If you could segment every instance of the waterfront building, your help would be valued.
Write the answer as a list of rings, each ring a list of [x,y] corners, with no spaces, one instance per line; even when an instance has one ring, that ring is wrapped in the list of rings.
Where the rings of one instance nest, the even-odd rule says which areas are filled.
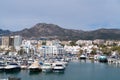
[[[39,48],[40,52],[40,54],[44,56],[45,55],[53,56],[54,55],[64,54],[65,52],[63,46],[53,46],[55,45],[49,46],[44,45]]]
[[[105,40],[101,39],[97,39],[92,42],[95,44],[96,44],[100,45],[105,43]]]
[[[52,42],[49,41],[46,43],[48,44],[48,42],[49,42],[49,45],[47,45],[43,45],[39,48],[40,52],[40,54],[44,55],[44,54],[48,55],[52,55],[50,56],[55,55],[64,54],[65,52],[63,46],[61,46],[58,42],[54,41],[50,41]]]
[[[20,47],[22,41],[22,37],[20,36],[2,36],[2,48],[9,48],[16,47],[14,48],[19,47]]]
[[[14,45],[14,36],[10,36],[9,39],[9,47],[13,47]]]
[[[52,45],[52,41],[48,40],[47,39],[46,44],[47,46],[51,46]]]
[[[105,42],[105,45],[113,45],[114,42],[109,40]]]
[[[17,35],[15,36],[14,37],[14,46],[16,50],[19,50],[22,43],[22,36]]]
[[[29,50],[31,46],[31,42],[28,40],[23,40],[22,43],[22,45],[21,45],[25,51],[25,52],[29,53]]]
[[[35,53],[37,49],[36,49],[36,46],[37,44],[36,45],[35,44],[33,44],[33,42],[31,42],[31,40],[24,40],[22,41],[22,45],[21,45],[27,54],[31,55],[31,54],[35,54]],[[35,43],[36,43],[36,40]],[[33,41],[33,40],[32,41]]]
[[[18,35],[19,36],[14,36],[14,46],[16,47],[21,46],[22,42],[22,37]]]
[[[80,40],[76,41],[76,44],[79,45],[92,45],[92,40]]]
[[[66,52],[66,53],[77,54],[78,54],[80,50],[80,46],[69,46],[65,45],[64,48]]]
[[[2,47],[4,48],[8,48],[9,46],[9,38],[10,40],[9,36],[2,36]]]

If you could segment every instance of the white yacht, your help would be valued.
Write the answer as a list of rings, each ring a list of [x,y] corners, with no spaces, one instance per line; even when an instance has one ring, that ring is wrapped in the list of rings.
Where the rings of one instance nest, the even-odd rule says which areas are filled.
[[[52,64],[53,70],[52,68],[53,72],[64,72],[65,68],[65,64],[64,64],[61,62],[56,62]]]
[[[42,70],[38,61],[34,61],[28,68],[30,71],[31,72],[38,72]]]
[[[45,62],[41,67],[42,71],[45,72],[52,72],[52,64],[50,63]]]
[[[21,67],[16,63],[9,63],[4,67],[5,71],[17,71],[21,70]]]
[[[68,62],[62,61],[61,64],[62,62],[65,66],[65,68],[68,64]]]
[[[87,58],[83,53],[80,57],[80,59],[86,59]]]
[[[63,64],[65,68],[68,64],[68,62],[62,61],[55,61],[55,63]]]

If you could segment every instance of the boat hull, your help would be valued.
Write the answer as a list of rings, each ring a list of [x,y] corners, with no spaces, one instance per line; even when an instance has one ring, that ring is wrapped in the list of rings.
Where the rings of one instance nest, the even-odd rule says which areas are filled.
[[[4,71],[7,72],[18,72],[22,69],[19,67],[15,67],[17,68],[5,68]]]
[[[98,60],[100,61],[98,62],[107,63],[108,61],[108,60],[106,56],[100,56]]]
[[[85,60],[87,58],[85,57],[81,57],[79,58]]]
[[[86,56],[85,55],[81,55],[80,58],[81,59],[86,59]]]
[[[52,71],[55,72],[64,72],[65,68],[60,68],[62,69],[57,68],[53,68]]]
[[[52,72],[52,69],[42,69],[42,72]]]
[[[106,59],[99,59],[99,62],[103,63],[107,63],[109,61]]]
[[[64,72],[64,69],[53,69],[53,72]]]
[[[43,70],[39,68],[29,68],[29,71],[32,72],[41,72]]]

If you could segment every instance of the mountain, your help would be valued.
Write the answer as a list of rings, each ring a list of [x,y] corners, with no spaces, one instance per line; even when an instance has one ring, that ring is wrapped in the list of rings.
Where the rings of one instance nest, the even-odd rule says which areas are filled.
[[[63,40],[69,40],[70,38],[70,40],[74,39],[78,39],[79,38],[79,34],[83,32],[83,31],[78,30],[66,29],[62,28],[57,25],[53,24],[39,23],[29,29],[24,29],[21,31],[14,32],[13,34],[17,34],[21,35],[26,38],[38,38],[36,39],[43,37],[54,38],[55,40],[55,38]]]
[[[53,39],[68,40],[77,40],[82,39],[87,40],[102,39],[109,40],[107,39],[114,40],[120,40],[120,29],[101,29],[90,31],[75,30],[71,29],[66,29],[60,27],[60,26],[53,24],[39,23],[30,28],[29,29],[27,28],[20,31],[12,32],[11,35],[20,35],[24,37],[24,38],[35,39],[46,38]],[[7,34],[11,32],[9,31],[7,31],[9,32],[4,34]]]
[[[11,31],[7,30],[4,30],[0,29],[0,36],[2,36],[11,34]]]
[[[114,40],[120,40],[120,36],[119,38],[120,34],[120,29],[100,29],[92,31],[87,31],[83,33],[83,37],[82,35],[81,38],[86,39],[91,39],[89,40],[98,39],[102,39],[109,40],[107,39]]]

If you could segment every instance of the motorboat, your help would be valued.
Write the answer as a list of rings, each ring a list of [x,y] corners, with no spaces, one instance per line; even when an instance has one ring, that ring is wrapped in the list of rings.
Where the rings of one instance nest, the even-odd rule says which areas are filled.
[[[102,55],[100,56],[99,56],[98,60],[100,61],[98,62],[103,62],[104,63],[108,62],[108,60],[106,56]]]
[[[20,71],[21,69],[20,65],[19,65],[16,63],[9,63],[4,67],[5,71],[9,71],[7,72],[12,71]]]
[[[41,67],[42,71],[45,72],[52,72],[52,64],[47,62],[43,63],[43,65]]]
[[[83,53],[81,56],[80,54],[80,59],[86,59],[87,58]]]
[[[68,62],[64,61],[55,61],[55,63],[59,63],[64,65],[65,68],[68,64]]]
[[[61,62],[55,62],[52,64],[52,68],[53,72],[64,72],[65,68],[65,64],[64,64]]]
[[[38,61],[34,61],[28,68],[30,71],[31,72],[38,72],[42,71],[42,70]]]

